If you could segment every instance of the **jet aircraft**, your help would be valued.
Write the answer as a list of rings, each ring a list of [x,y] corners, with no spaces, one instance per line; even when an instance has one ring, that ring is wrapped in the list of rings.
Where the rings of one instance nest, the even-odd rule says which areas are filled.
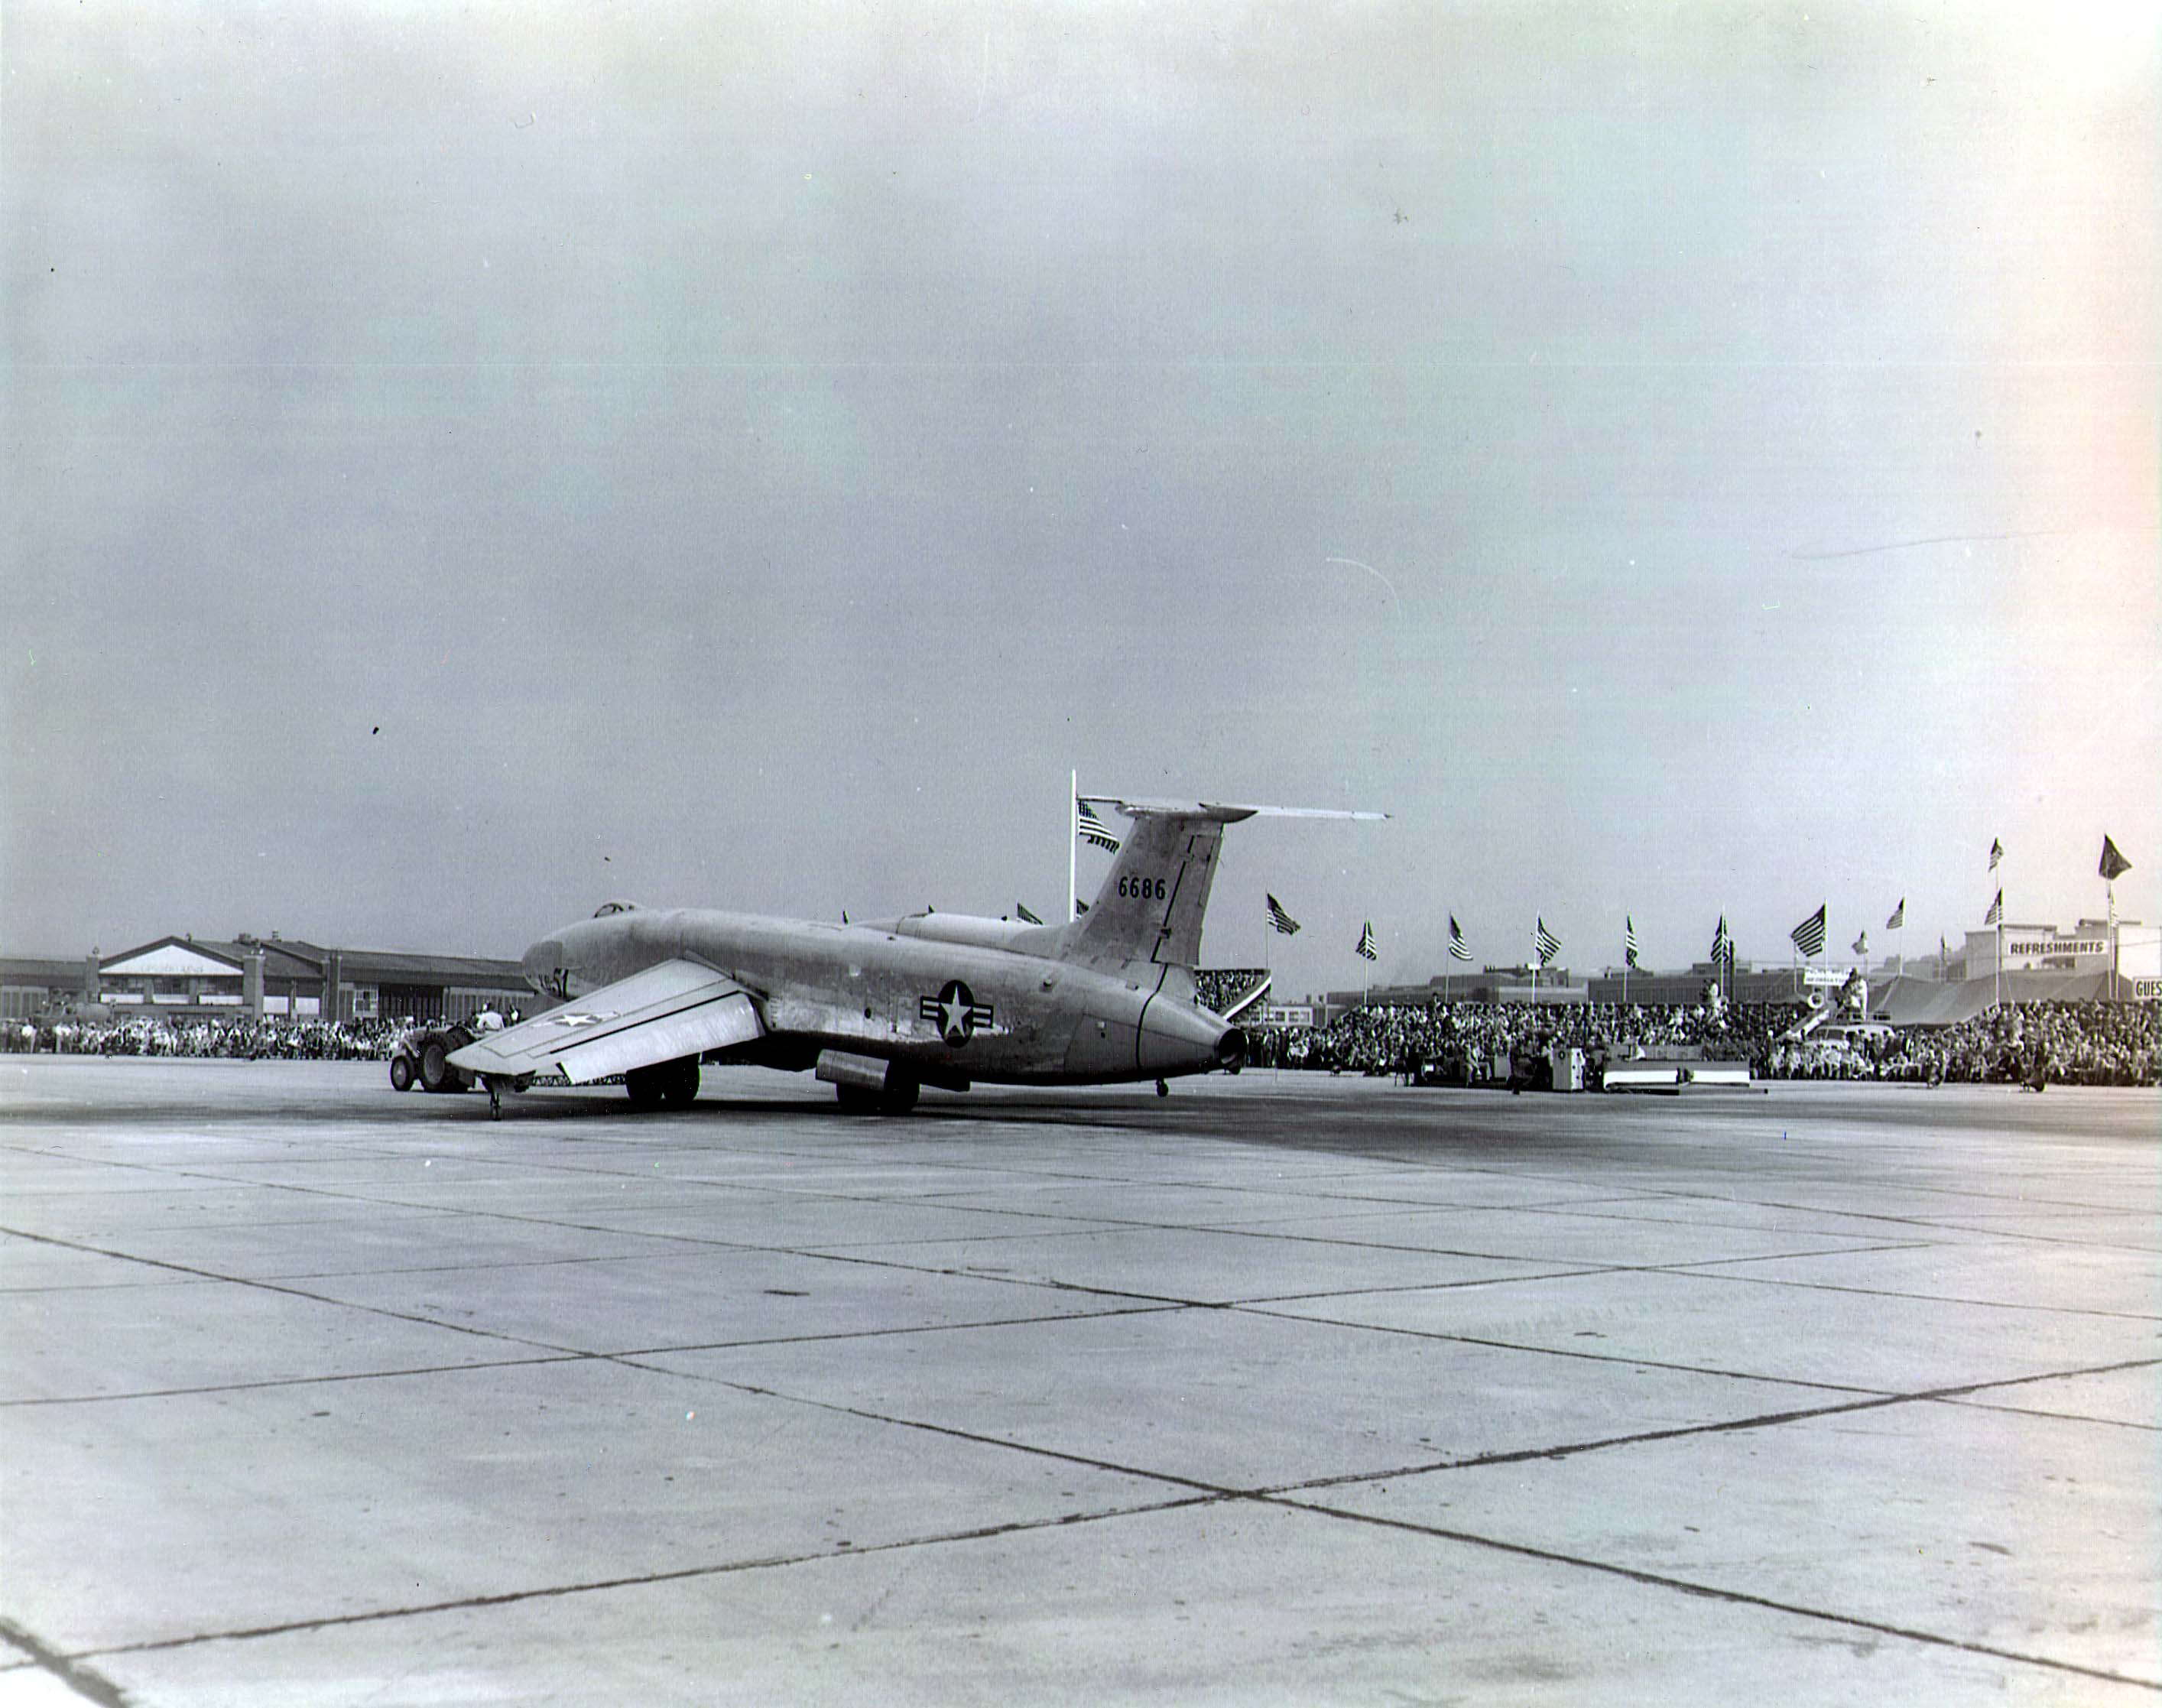
[[[886,922],[833,924],[695,909],[654,910],[617,901],[535,943],[522,959],[527,982],[561,1005],[513,1026],[479,1035],[448,1059],[485,1084],[497,1113],[503,1089],[523,1089],[546,1072],[578,1085],[621,1074],[634,1108],[688,1105],[697,1095],[701,1062],[810,1071],[833,1085],[843,1107],[897,1114],[912,1108],[922,1085],[962,1092],[975,1083],[1068,1086],[1168,1079],[1242,1066],[1246,1039],[1232,1019],[1201,1005],[1195,980],[1203,922],[1225,827],[1256,816],[1378,819],[1383,813],[1087,797],[1131,820],[1094,904],[1069,923],[1052,926],[926,911]]]

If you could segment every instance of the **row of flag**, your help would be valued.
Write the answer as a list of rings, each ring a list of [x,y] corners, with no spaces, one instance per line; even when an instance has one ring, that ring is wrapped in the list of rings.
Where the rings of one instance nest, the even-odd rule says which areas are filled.
[[[1804,958],[1813,958],[1824,952],[1828,933],[1828,904],[1823,904],[1789,932],[1790,939]],[[1116,854],[1121,845],[1087,800],[1076,800],[1075,833],[1079,839]],[[1716,927],[1710,957],[1714,967],[1731,969],[1735,956],[1734,942],[1723,912]],[[1303,928],[1272,892],[1265,896],[1267,925],[1277,933],[1293,937]],[[2108,883],[2133,868],[2106,833],[2098,867],[2099,875]],[[1539,967],[1550,967],[1563,946],[1539,916],[1536,920],[1534,943]],[[1472,955],[1455,915],[1450,914],[1449,953],[1453,959],[1469,964]],[[1624,961],[1628,969],[1639,969],[1639,943],[1632,916],[1625,915]],[[1378,960],[1378,944],[1371,920],[1366,920],[1354,953],[1370,963]],[[1985,927],[2000,926],[2003,917],[2003,892],[2000,885],[1982,922]],[[1904,928],[1905,898],[1902,896],[1886,920],[1885,929],[1894,932]],[[1996,871],[2005,854],[2001,838],[1993,838],[1987,855],[1987,870]],[[1019,918],[1032,925],[1044,922],[1024,904],[1016,904]],[[1868,954],[1868,938],[1865,928],[1851,947],[1858,957]],[[1078,913],[1086,913],[1088,906],[1075,899]]]
[[[1828,932],[1828,904],[1824,904],[1789,933],[1798,952],[1806,959],[1823,953]],[[1710,954],[1713,966],[1731,969],[1735,956],[1734,942],[1724,914],[1721,915]],[[1534,943],[1540,968],[1551,967],[1562,943],[1544,924],[1543,916],[1536,921]],[[1272,893],[1266,897],[1267,920],[1272,929],[1283,935],[1296,935],[1301,927]],[[1468,963],[1472,957],[1460,926],[1454,914],[1450,915],[1449,952],[1454,959]],[[1631,969],[1640,969],[1639,942],[1631,916],[1625,916],[1624,964]],[[1378,959],[1377,941],[1370,919],[1365,922],[1354,953],[1371,963]],[[2000,888],[1983,920],[1985,927],[2002,923],[2003,895]],[[1901,898],[1886,921],[1886,930],[1897,932],[1904,927],[1904,897]],[[1850,947],[1855,955],[1866,958],[1870,949],[1866,927]],[[2116,875],[2130,868],[2119,854]],[[1033,920],[1024,907],[1021,916]]]

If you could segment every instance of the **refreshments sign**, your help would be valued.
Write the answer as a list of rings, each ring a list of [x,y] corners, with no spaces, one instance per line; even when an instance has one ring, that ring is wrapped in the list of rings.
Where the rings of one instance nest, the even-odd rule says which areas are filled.
[[[2050,956],[2103,956],[2108,953],[2108,943],[2106,937],[2070,937],[2054,934],[2041,936],[2023,933],[2008,934],[2003,948],[2007,958]]]

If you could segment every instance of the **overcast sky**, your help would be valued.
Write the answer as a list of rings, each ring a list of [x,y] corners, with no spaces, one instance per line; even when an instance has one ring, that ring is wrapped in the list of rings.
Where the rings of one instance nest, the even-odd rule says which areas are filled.
[[[1357,983],[1360,922],[1373,918],[1389,979],[1438,973],[1453,911],[1480,961],[1521,959],[1540,913],[1580,971],[1618,962],[1626,912],[1654,966],[1701,958],[1724,908],[1745,957],[1784,959],[1789,927],[1827,900],[1836,947],[1907,901],[1907,953],[1978,925],[2000,876],[2017,920],[2100,914],[2102,833],[2133,860],[2119,910],[2162,917],[2162,581],[2158,580],[2157,290],[2162,279],[2161,61],[2152,6],[1742,5],[114,6],[8,0],[0,113],[5,502],[0,508],[0,953],[77,954],[183,931],[505,954],[608,896],[807,915],[1064,906],[1064,788],[1386,809],[1388,825],[1249,824],[1229,834],[1204,958],[1277,965],[1280,990]],[[1264,890],[1307,927],[1264,944]]]

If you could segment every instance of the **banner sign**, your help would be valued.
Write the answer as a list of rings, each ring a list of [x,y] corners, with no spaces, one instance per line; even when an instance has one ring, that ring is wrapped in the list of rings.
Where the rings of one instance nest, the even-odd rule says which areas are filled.
[[[2003,948],[2007,958],[2060,955],[2100,956],[2107,954],[2109,945],[2107,938],[2008,938]]]

